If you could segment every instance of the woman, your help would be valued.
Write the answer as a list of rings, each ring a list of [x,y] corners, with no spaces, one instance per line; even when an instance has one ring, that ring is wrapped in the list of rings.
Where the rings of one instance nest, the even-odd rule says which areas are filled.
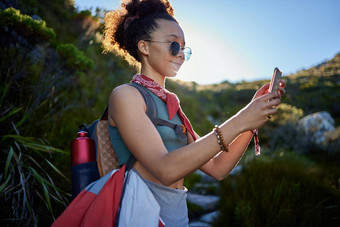
[[[155,127],[146,114],[146,105],[141,95],[135,87],[124,85],[115,88],[110,95],[109,108],[110,137],[118,156],[120,165],[126,163],[130,153],[137,159],[134,169],[145,181],[161,207],[161,217],[167,226],[188,226],[188,220],[186,202],[186,190],[183,184],[183,178],[198,169],[218,180],[224,179],[236,165],[244,153],[253,136],[253,131],[267,122],[269,116],[277,112],[276,108],[280,103],[280,95],[267,92],[269,85],[265,85],[258,90],[250,103],[235,115],[200,139],[193,131],[185,116],[177,106],[176,99],[165,90],[165,78],[170,77],[175,77],[183,62],[190,57],[191,51],[185,47],[185,40],[183,31],[173,16],[173,10],[168,1],[154,0],[134,0],[122,5],[122,8],[108,13],[105,18],[105,31],[104,46],[107,51],[112,51],[121,55],[132,65],[140,65],[140,73],[135,76],[132,81],[145,87],[152,95],[157,104],[157,109],[161,114],[160,118],[178,124],[183,124],[187,130],[186,138],[177,135],[171,128],[164,126]],[[279,94],[285,94],[283,80],[279,89]]]

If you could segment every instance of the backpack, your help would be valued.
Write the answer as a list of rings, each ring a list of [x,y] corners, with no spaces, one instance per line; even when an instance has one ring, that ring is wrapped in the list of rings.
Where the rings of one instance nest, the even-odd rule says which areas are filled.
[[[75,165],[71,167],[72,183],[72,195],[74,199],[89,183],[97,180],[113,170],[118,168],[118,158],[116,155],[109,136],[108,121],[108,107],[107,105],[101,117],[102,118],[96,120],[89,125],[82,124],[79,128],[79,130],[84,130],[88,132],[88,136],[95,141],[96,161]],[[126,84],[134,87],[141,93],[146,105],[146,113],[155,126],[166,126],[174,129],[176,133],[182,137],[186,136],[182,129],[183,125],[178,125],[168,121],[158,118],[158,113],[156,104],[149,92],[143,87],[134,83]],[[136,160],[131,153],[131,158],[128,160],[129,166],[132,166]]]

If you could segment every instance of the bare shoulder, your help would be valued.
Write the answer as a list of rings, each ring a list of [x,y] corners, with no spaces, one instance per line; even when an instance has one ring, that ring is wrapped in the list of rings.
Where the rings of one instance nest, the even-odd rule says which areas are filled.
[[[112,101],[114,101],[118,103],[125,102],[129,101],[129,104],[140,103],[144,100],[143,99],[141,95],[137,89],[133,87],[126,84],[122,85],[121,85],[112,90],[110,97],[110,105]]]
[[[145,113],[146,108],[145,103],[143,98],[137,89],[131,86],[125,84],[119,86],[112,90],[109,101],[109,120],[111,125],[115,125],[115,118],[121,116],[119,115],[123,115],[127,116],[130,112],[131,114],[132,112],[136,114],[136,112]]]
[[[126,96],[135,95],[139,93],[136,88],[133,87],[126,84],[125,84],[118,86],[112,90],[111,95],[111,97],[116,96]]]

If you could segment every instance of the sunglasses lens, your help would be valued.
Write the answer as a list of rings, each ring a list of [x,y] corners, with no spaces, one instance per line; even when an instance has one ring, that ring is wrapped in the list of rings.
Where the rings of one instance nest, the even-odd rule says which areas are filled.
[[[172,42],[170,46],[171,54],[171,55],[176,56],[179,52],[181,48],[179,43],[174,41],[175,42]],[[183,50],[185,61],[189,60],[191,56],[192,52],[190,47],[185,47]]]
[[[171,51],[171,55],[176,56],[179,52],[180,48],[181,48],[179,43],[174,41],[174,42],[171,43],[170,47]]]
[[[185,47],[183,51],[185,59],[185,61],[188,61],[190,59],[192,52],[190,47]]]

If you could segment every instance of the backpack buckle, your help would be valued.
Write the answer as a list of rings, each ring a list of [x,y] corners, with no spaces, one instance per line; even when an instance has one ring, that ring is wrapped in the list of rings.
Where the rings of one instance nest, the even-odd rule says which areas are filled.
[[[175,126],[175,131],[178,136],[179,134],[182,138],[186,137],[187,133],[187,131],[186,127],[182,124],[178,125]]]

